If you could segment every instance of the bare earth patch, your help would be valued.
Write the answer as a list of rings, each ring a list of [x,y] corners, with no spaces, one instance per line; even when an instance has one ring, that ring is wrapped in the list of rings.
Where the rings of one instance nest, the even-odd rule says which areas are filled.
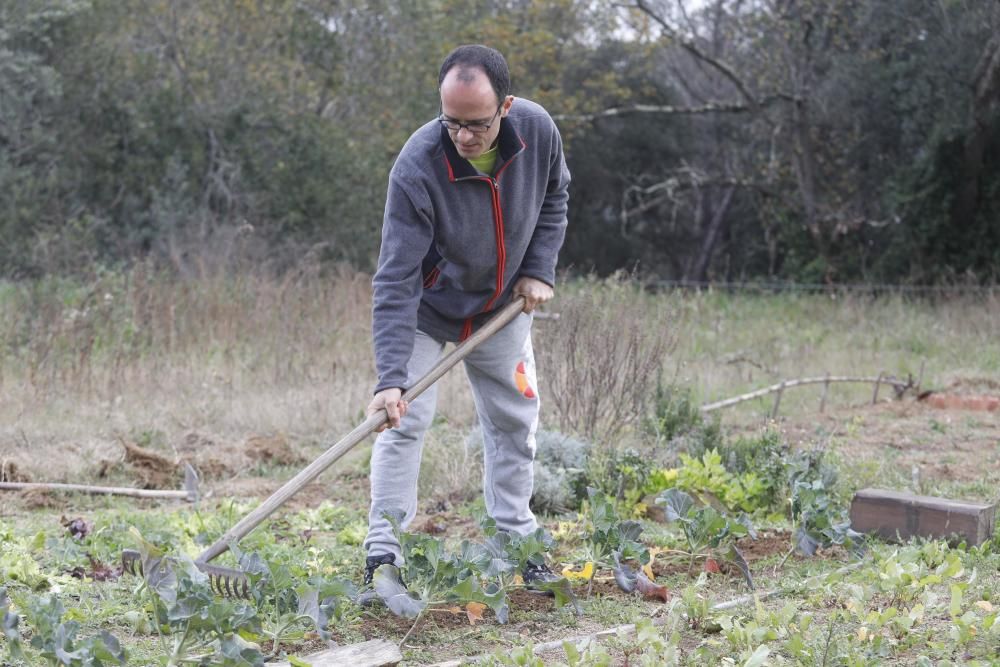
[[[834,442],[842,459],[855,464],[866,463],[879,467],[891,464],[897,474],[909,479],[914,465],[919,469],[919,474],[923,479],[969,482],[978,482],[997,477],[1000,472],[1000,413],[979,410],[943,409],[911,399],[858,406],[780,420],[781,426],[793,447],[807,447]]]

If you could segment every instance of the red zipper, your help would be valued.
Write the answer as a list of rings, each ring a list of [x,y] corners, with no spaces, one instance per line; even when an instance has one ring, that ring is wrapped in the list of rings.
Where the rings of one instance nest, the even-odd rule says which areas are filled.
[[[477,179],[487,182],[490,186],[494,215],[495,231],[497,243],[498,265],[496,287],[495,291],[480,313],[488,312],[503,291],[506,257],[503,216],[499,195],[499,179],[504,170],[510,165],[520,152],[520,151],[507,160],[493,178],[483,177]],[[472,326],[473,318],[469,317],[464,322],[459,341],[465,341],[472,333]],[[450,182],[455,180],[450,164],[445,155],[445,161],[448,169]],[[528,147],[521,138],[522,151]]]
[[[440,274],[440,270],[439,267],[435,266],[424,279],[423,286],[424,289],[430,289],[436,282]]]
[[[499,176],[509,162],[500,169],[495,178],[485,178],[479,179],[488,183],[491,191],[491,198],[493,206],[495,233],[497,244],[497,272],[496,287],[494,293],[480,312],[488,312],[503,291],[506,259],[506,253],[504,237],[504,229],[502,209],[499,196]],[[469,318],[465,321],[459,341],[464,341],[472,332],[472,318]]]

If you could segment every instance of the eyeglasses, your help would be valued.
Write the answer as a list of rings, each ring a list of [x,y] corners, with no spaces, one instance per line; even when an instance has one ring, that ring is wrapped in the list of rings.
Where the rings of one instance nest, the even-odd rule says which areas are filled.
[[[449,131],[457,132],[464,128],[474,134],[482,134],[487,132],[493,124],[493,120],[497,117],[503,105],[502,103],[500,104],[488,123],[477,122],[471,123],[464,123],[444,117],[443,112],[438,121]]]

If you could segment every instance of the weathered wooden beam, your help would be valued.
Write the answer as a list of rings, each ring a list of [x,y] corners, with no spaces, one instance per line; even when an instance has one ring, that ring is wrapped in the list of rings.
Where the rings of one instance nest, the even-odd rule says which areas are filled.
[[[200,499],[197,473],[190,464],[185,464],[184,490],[141,489],[126,487],[109,487],[77,484],[59,483],[11,482],[0,482],[0,490],[21,491],[56,491],[77,492],[102,495],[117,495],[142,498],[167,499],[179,499],[194,503]]]
[[[996,505],[917,495],[902,492],[870,488],[858,491],[852,501],[850,515],[853,530],[876,534],[888,541],[905,540],[915,536],[933,539],[956,537],[964,540],[969,544],[979,545],[991,538],[995,528]]]
[[[375,639],[366,642],[338,647],[306,656],[300,659],[314,667],[340,667],[347,664],[353,667],[388,667],[398,665],[403,659],[399,648],[394,644],[385,640]],[[266,663],[269,667],[290,667],[290,662]]]

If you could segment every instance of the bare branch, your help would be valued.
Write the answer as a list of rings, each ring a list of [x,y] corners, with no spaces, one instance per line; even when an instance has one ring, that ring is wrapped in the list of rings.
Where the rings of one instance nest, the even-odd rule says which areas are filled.
[[[586,114],[555,114],[551,117],[555,120],[574,121],[592,121],[598,118],[617,116],[633,113],[682,114],[690,115],[708,113],[742,113],[752,110],[748,105],[734,103],[710,103],[702,106],[690,107],[680,107],[669,105],[653,105],[639,104],[628,107],[618,107],[606,109],[602,111]]]
[[[731,67],[719,59],[711,57],[700,49],[692,39],[681,34],[671,25],[654,11],[644,0],[635,0],[635,7],[646,14],[662,27],[666,33],[694,57],[716,69],[738,89],[740,93],[747,101],[752,110],[756,110],[759,105],[755,97]]]

